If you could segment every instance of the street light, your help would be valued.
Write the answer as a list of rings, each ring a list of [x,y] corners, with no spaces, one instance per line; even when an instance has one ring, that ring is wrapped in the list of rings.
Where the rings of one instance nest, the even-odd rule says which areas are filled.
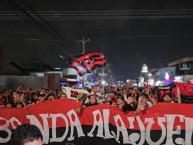
[[[152,75],[153,74],[149,73],[148,76],[151,77]]]

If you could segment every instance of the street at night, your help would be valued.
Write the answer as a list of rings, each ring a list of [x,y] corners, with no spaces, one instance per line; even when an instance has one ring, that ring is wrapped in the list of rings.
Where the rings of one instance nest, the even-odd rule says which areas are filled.
[[[110,145],[147,145],[151,144],[162,145],[172,145],[176,144],[193,145],[193,115],[192,111],[193,105],[193,2],[177,0],[173,1],[125,0],[117,1],[111,0],[5,0],[0,0],[0,144],[5,145],[99,145],[103,144]]]

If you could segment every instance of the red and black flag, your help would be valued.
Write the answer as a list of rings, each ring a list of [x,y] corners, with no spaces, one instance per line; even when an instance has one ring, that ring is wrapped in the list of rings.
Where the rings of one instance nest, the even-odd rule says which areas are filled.
[[[179,94],[181,98],[181,102],[184,103],[193,103],[193,84],[189,83],[177,83],[176,81],[175,85],[179,88],[179,92],[178,96]]]
[[[171,84],[163,86],[157,86],[154,88],[157,96],[158,98],[158,102],[162,102],[164,94],[167,94],[165,93],[170,94],[171,97],[173,97],[173,90],[175,87],[174,83],[171,83]]]
[[[90,53],[83,54],[79,56],[72,59],[67,59],[66,61],[74,68],[75,68],[79,75],[82,76],[87,73],[91,73],[96,67],[100,67],[105,66],[105,65],[107,61],[106,59],[105,61],[104,55],[102,53],[96,52],[88,52]]]

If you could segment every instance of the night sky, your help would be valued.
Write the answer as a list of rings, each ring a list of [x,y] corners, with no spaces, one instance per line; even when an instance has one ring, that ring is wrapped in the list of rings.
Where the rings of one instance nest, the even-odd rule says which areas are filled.
[[[45,63],[49,64],[54,67],[64,67],[68,65],[59,57],[60,54],[67,58],[81,54],[82,50],[82,45],[77,41],[83,38],[91,40],[86,45],[86,52],[93,51],[98,51],[104,53],[111,68],[115,78],[133,78],[139,76],[141,68],[144,63],[151,69],[155,68],[166,67],[169,62],[188,56],[193,56],[193,2],[177,1],[145,1],[128,0],[124,1],[112,0],[68,0],[30,0],[26,1],[22,0],[0,0],[0,48],[3,54],[3,61],[12,60],[20,64],[33,57],[39,58]]]

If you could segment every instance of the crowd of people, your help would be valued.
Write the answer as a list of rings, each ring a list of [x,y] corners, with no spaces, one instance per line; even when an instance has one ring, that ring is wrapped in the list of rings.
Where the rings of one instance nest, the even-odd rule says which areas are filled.
[[[143,110],[145,110],[151,107],[156,104],[160,101],[157,96],[152,87],[148,86],[149,87],[131,87],[121,86],[119,85],[115,87],[109,86],[103,88],[103,92],[102,95],[99,95],[101,90],[99,87],[83,88],[90,92],[90,94],[86,96],[84,100],[82,100],[83,103],[82,108],[83,108],[99,104],[108,104],[117,108],[125,112],[129,111],[133,111],[137,113],[138,113]],[[28,107],[28,106],[47,101],[53,101],[57,99],[69,99],[67,95],[62,90],[52,90],[44,88],[38,89],[39,90],[26,88],[20,86],[16,90],[8,89],[3,90],[0,94],[0,107],[13,108],[19,108]],[[174,93],[163,93],[161,101],[163,102],[176,103],[180,103],[179,98],[180,97],[175,96]]]
[[[137,87],[124,87],[118,86],[114,88],[109,87],[111,88],[109,89],[108,87],[106,92],[109,92],[105,95],[104,99],[100,100],[98,96],[97,98],[96,95],[92,95],[88,96],[88,100],[83,101],[87,103],[83,103],[83,108],[90,106],[91,106],[102,103],[103,104],[108,104],[117,108],[118,109],[124,111],[122,112],[133,111],[136,113],[140,113],[139,112],[147,109],[155,105],[159,102],[176,103],[180,103],[180,98],[177,94],[170,92],[171,93],[166,92],[161,96],[161,100],[160,100],[154,91],[154,89],[150,87],[151,86],[141,88]]]

